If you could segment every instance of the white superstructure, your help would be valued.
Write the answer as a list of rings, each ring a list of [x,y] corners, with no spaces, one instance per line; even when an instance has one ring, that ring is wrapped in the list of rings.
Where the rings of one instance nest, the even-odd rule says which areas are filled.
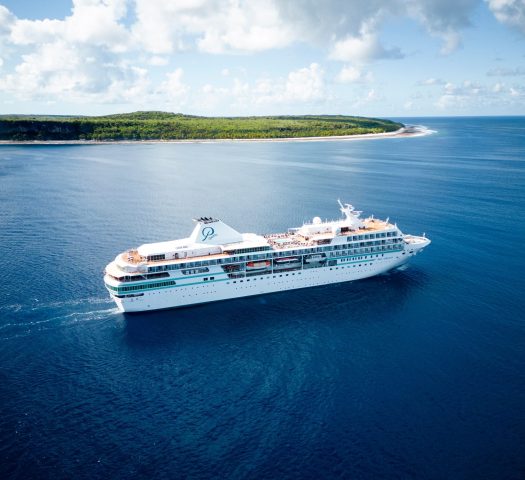
[[[371,217],[364,219],[351,205],[339,203],[343,218],[335,221],[323,221],[318,217],[298,228],[290,228],[288,232],[261,236],[253,233],[240,233],[216,218],[202,217],[193,221],[197,224],[189,238],[143,245],[118,255],[105,269],[104,283],[121,312],[134,312],[170,308],[273,292],[355,280],[379,274],[402,265],[431,242],[426,236],[404,235],[395,224]]]

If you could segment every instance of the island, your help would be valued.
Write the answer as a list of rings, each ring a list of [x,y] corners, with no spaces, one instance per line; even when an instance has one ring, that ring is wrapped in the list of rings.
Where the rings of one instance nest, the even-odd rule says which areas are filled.
[[[130,113],[98,116],[0,115],[0,139],[1,143],[22,142],[95,142],[131,141],[237,140],[244,140],[318,138],[358,136],[368,135],[375,136],[386,134],[404,133],[404,124],[384,119],[339,115],[265,116],[235,117],[206,117],[156,111],[142,111]]]

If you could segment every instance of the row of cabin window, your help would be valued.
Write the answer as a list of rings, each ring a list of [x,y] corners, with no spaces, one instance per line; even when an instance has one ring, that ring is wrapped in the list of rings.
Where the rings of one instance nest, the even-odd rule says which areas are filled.
[[[162,287],[171,286],[175,285],[177,283],[175,281],[171,280],[172,281],[158,282],[148,284],[138,285],[127,286],[118,288],[119,293],[120,292],[127,292],[131,291],[140,290],[153,289]]]
[[[169,273],[163,272],[161,273],[154,273],[143,275],[134,275],[132,276],[130,275],[122,277],[116,277],[112,275],[109,275],[113,278],[119,281],[124,282],[132,282],[143,281],[151,279],[160,278],[165,278],[170,276]]]
[[[396,232],[394,231],[390,231],[392,232],[386,232],[367,234],[348,236],[347,239],[348,242],[355,241],[367,240],[371,239],[380,238],[392,237],[396,236]]]
[[[393,250],[397,248],[397,246],[393,244],[383,245],[376,247],[377,246],[372,246],[364,248],[354,249],[349,249],[347,250],[334,252],[334,256],[338,256],[353,255],[363,253],[378,252],[382,252],[390,250]]]
[[[259,247],[247,248],[237,249],[225,252],[231,255],[235,255],[240,254],[257,252],[270,250],[272,248],[269,246],[263,246]]]
[[[379,247],[370,247],[355,249],[349,249],[338,253],[337,256],[351,255],[354,254],[378,252],[396,249],[396,245],[392,244],[388,245],[383,245]],[[175,285],[176,281],[168,281],[166,282],[161,282],[151,283],[147,285],[130,286],[117,288],[109,286],[114,290],[124,292],[136,290],[157,288],[171,285]],[[215,277],[206,277],[202,280],[206,281],[215,279]],[[367,242],[368,244],[372,245],[378,242]],[[395,239],[395,241],[400,240],[402,239]]]
[[[328,252],[334,250],[341,249],[347,245],[330,245],[330,246],[288,251],[274,252],[267,254],[241,256],[236,258],[221,259],[215,260],[207,260],[196,262],[190,262],[179,264],[165,265],[149,267],[148,271],[153,272],[173,270],[211,265],[225,264],[227,263],[269,259],[277,257],[284,257],[292,255],[301,255],[315,253]],[[388,240],[381,240],[361,242],[354,246],[365,247],[369,247],[379,245],[383,245],[387,243],[399,243],[403,240],[400,237]],[[396,232],[387,232],[379,235],[384,235],[392,233],[394,236]]]

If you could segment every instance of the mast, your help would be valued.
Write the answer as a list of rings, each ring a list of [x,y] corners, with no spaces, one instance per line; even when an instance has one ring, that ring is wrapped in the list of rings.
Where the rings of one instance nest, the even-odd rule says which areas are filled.
[[[338,202],[340,206],[340,210],[346,218],[347,226],[353,230],[356,230],[360,228],[365,227],[363,221],[359,218],[362,212],[363,211],[357,211],[352,205],[347,203],[343,205],[341,201],[338,198]]]

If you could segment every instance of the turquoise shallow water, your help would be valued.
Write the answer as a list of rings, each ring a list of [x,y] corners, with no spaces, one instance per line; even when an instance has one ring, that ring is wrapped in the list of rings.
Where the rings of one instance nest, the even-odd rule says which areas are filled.
[[[428,137],[351,142],[261,143],[0,147],[0,252],[3,264],[0,291],[0,473],[3,478],[348,478],[523,478],[525,471],[525,335],[523,307],[525,164],[525,118],[403,119],[438,131]],[[195,216],[217,216],[240,230],[264,233],[296,226],[316,215],[326,219],[338,216],[337,197],[381,218],[389,217],[408,233],[426,233],[434,243],[405,269],[362,281],[135,316],[118,314],[102,285],[102,269],[120,251],[143,243],[187,236]]]

